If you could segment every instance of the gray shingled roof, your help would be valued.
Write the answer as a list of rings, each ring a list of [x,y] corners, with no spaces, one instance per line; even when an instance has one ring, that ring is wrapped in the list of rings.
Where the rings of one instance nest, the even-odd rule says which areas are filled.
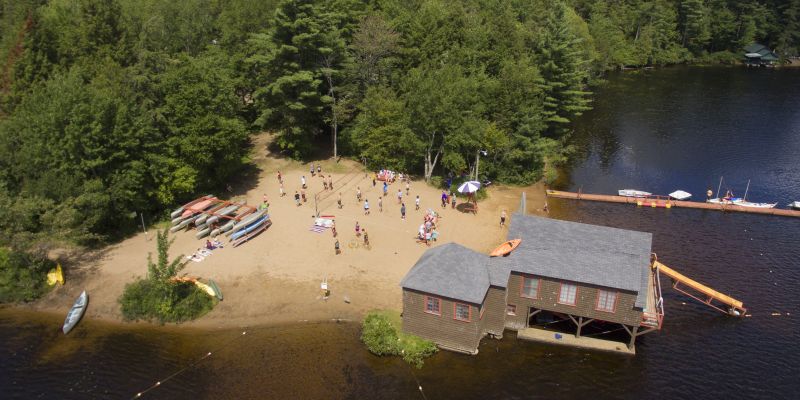
[[[489,286],[489,277],[486,266],[488,256],[480,254],[460,245],[453,243],[448,243],[443,245],[427,250],[401,281],[401,287],[478,304],[482,303]]]
[[[638,293],[635,306],[644,308],[646,300],[652,238],[653,234],[620,229],[518,214],[514,214],[510,225],[508,239],[523,238],[522,242],[508,257],[492,258],[488,265],[493,284],[502,281],[504,275],[506,282],[510,270],[558,279],[619,289]]]

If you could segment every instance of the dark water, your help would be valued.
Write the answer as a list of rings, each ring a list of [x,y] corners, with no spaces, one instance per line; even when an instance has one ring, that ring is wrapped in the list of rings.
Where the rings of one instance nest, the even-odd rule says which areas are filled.
[[[183,328],[123,327],[86,320],[68,337],[59,334],[61,317],[0,309],[0,398],[129,398],[157,381],[188,366],[211,350],[213,354],[143,397],[165,399],[239,398],[322,399],[421,399],[420,384],[427,399],[622,398],[770,399],[797,398],[800,390],[800,247],[800,220],[766,216],[679,209],[668,210],[640,209],[623,205],[550,201],[553,217],[652,232],[658,259],[694,278],[743,301],[753,316],[739,320],[722,315],[665,287],[666,319],[662,332],[645,335],[637,344],[637,357],[597,353],[517,341],[510,332],[503,341],[485,339],[476,357],[440,352],[421,370],[412,370],[402,360],[373,357],[359,344],[357,325],[328,323],[251,329],[244,337],[239,330],[199,331]],[[701,196],[709,186],[715,187],[721,174],[737,194],[742,194],[748,179],[752,179],[748,200],[787,203],[800,198],[800,70],[769,71],[715,68],[680,68],[611,76],[607,85],[597,91],[595,109],[579,122],[575,139],[581,155],[561,187],[608,194],[625,187],[664,193],[680,188]]]

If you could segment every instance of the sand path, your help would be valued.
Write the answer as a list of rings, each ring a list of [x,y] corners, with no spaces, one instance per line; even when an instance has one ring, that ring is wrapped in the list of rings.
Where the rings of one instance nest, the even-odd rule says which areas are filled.
[[[338,319],[357,320],[368,310],[377,308],[402,309],[400,280],[428,247],[415,241],[416,233],[427,207],[441,213],[439,241],[431,246],[453,241],[480,252],[488,252],[505,238],[505,229],[499,226],[499,215],[504,208],[510,216],[518,207],[521,192],[527,192],[528,212],[540,213],[545,200],[543,186],[539,184],[523,188],[490,186],[488,199],[480,202],[478,214],[462,212],[462,207],[442,209],[439,204],[441,192],[421,181],[411,182],[410,196],[406,196],[404,184],[396,183],[389,185],[389,195],[383,199],[383,213],[378,210],[378,198],[382,192],[382,182],[372,185],[372,174],[366,177],[360,164],[349,161],[322,160],[323,172],[335,180],[335,192],[323,191],[322,178],[309,176],[309,165],[272,157],[264,151],[270,136],[262,135],[256,138],[258,181],[254,188],[232,199],[244,199],[251,205],[258,205],[265,194],[268,198],[273,226],[241,247],[219,249],[200,263],[190,262],[183,273],[216,280],[226,297],[211,313],[189,324],[204,327],[234,327],[316,320]],[[86,289],[91,297],[87,317],[122,321],[117,301],[126,283],[146,274],[147,254],[155,251],[154,230],[147,235],[140,234],[97,252],[85,255],[80,263],[67,270],[67,285],[57,288],[32,307],[52,311],[66,311],[81,290]],[[309,230],[313,223],[315,193],[319,194],[318,206],[321,215],[334,215],[343,254],[334,255],[334,238],[330,230],[318,234]],[[170,235],[176,239],[171,249],[171,257],[194,252],[204,242],[194,239],[195,230]],[[308,181],[307,202],[298,207],[292,197],[304,174]],[[363,248],[353,232],[356,221],[369,233],[371,249]],[[407,220],[402,220],[396,198],[397,189],[402,188],[407,210]],[[363,204],[356,201],[357,187],[371,204],[371,215],[364,215]],[[326,301],[321,298],[320,282],[326,278],[332,293]],[[286,196],[280,198],[276,170],[283,174]],[[414,199],[419,194],[421,201],[420,211],[415,210]],[[338,210],[336,202],[341,191],[344,207]]]

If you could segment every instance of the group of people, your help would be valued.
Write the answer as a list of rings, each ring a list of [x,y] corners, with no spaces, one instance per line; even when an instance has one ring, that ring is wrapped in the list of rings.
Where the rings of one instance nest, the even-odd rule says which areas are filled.
[[[429,210],[424,217],[424,222],[420,225],[418,233],[418,240],[425,243],[429,247],[431,241],[437,241],[438,237],[437,225],[438,221],[438,215],[433,210]]]

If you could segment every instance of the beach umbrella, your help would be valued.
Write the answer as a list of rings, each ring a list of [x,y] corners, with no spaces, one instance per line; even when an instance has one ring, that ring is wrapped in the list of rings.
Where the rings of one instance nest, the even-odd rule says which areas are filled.
[[[481,184],[479,182],[475,181],[468,181],[464,183],[456,190],[461,193],[465,193],[469,194],[477,192],[480,188]]]

